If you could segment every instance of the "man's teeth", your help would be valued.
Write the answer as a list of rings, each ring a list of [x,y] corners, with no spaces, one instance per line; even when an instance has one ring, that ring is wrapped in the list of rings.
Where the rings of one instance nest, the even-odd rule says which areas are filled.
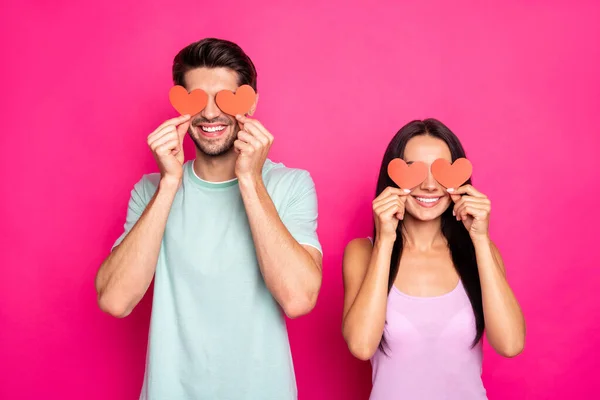
[[[210,133],[217,132],[221,131],[225,129],[225,126],[221,126],[209,127],[203,126],[201,127],[204,132],[208,132]]]
[[[424,203],[433,203],[439,200],[439,196],[438,198],[424,198],[416,197],[417,200]]]

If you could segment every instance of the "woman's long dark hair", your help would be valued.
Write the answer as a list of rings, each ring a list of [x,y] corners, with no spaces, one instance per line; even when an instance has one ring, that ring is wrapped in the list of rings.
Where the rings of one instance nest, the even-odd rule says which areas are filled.
[[[451,206],[441,215],[441,226],[442,232],[447,241],[454,266],[464,286],[474,313],[476,324],[476,336],[472,344],[473,347],[481,340],[485,326],[484,319],[480,281],[473,243],[467,230],[461,221],[457,221],[452,212],[453,207]],[[390,178],[387,171],[388,164],[395,158],[404,158],[405,148],[409,140],[416,136],[427,135],[443,140],[450,149],[452,161],[467,156],[459,140],[453,132],[440,121],[430,118],[422,121],[418,120],[412,121],[401,128],[388,145],[382,161],[377,186],[376,196],[380,195],[388,186],[398,187]],[[392,250],[388,287],[388,294],[391,289],[396,278],[403,249],[402,221],[399,222],[397,230],[397,238]],[[385,353],[386,342],[383,334],[379,347]],[[375,228],[373,235],[374,241],[377,233]],[[471,184],[470,180],[466,183]]]

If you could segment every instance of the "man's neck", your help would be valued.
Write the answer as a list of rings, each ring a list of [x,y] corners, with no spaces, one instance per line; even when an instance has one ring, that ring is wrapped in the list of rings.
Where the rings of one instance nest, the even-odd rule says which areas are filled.
[[[196,150],[196,158],[193,163],[194,171],[199,178],[209,182],[223,182],[235,179],[235,165],[238,155],[232,148],[232,150],[220,156],[208,156]]]

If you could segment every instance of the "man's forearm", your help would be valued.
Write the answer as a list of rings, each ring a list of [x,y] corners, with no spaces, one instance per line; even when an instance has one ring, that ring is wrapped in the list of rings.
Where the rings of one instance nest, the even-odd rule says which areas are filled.
[[[121,243],[111,253],[103,263],[96,276],[96,287],[100,307],[106,312],[117,317],[126,317],[140,301],[149,287],[154,275],[164,232],[170,209],[178,187],[178,183],[161,181],[156,192],[137,222]]]
[[[240,188],[250,225],[261,271],[267,287],[289,317],[296,317],[307,313],[313,308],[317,298],[321,283],[321,271],[320,267],[307,250],[294,239],[281,220],[273,203],[261,179],[240,179]]]

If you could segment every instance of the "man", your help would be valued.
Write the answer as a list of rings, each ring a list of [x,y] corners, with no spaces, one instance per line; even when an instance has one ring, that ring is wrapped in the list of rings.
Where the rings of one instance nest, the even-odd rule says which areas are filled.
[[[317,200],[313,181],[307,171],[288,168],[267,158],[274,137],[260,122],[245,115],[231,116],[223,113],[214,101],[216,93],[246,84],[256,89],[256,70],[250,58],[235,43],[209,38],[187,46],[174,58],[173,81],[189,90],[201,89],[208,94],[208,104],[199,114],[169,119],[147,137],[161,173],[144,175],[131,192],[124,233],[118,238],[111,253],[99,269],[96,280],[99,304],[102,310],[116,317],[126,317],[143,297],[154,277],[154,292],[146,370],[140,399],[221,399],[284,400],[298,397],[283,310],[290,319],[306,314],[315,306],[321,283],[322,253],[317,234]],[[184,162],[182,142],[187,131],[196,146],[196,160]],[[256,107],[256,101],[248,114],[252,115]]]

